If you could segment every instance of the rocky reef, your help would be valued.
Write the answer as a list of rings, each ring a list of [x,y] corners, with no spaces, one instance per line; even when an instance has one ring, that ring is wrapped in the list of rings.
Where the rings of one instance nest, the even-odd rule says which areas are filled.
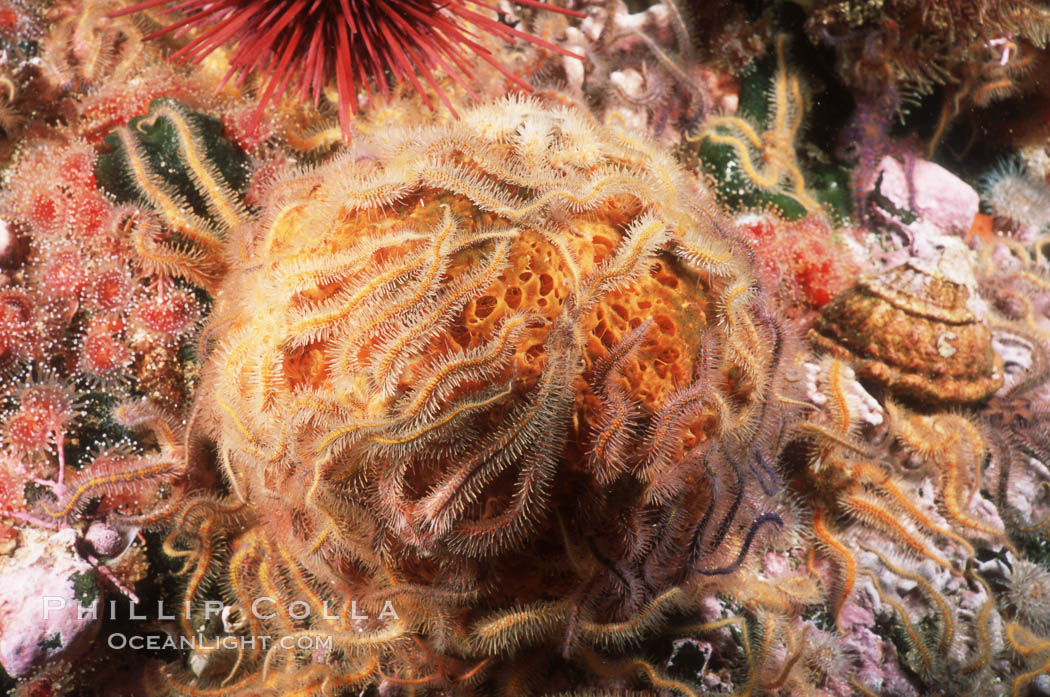
[[[0,0],[0,637],[2,689],[24,696],[649,695],[1002,696],[1050,695],[1050,132],[1047,87],[1050,5],[989,0],[648,3],[595,0],[485,4],[422,1],[167,0]]]

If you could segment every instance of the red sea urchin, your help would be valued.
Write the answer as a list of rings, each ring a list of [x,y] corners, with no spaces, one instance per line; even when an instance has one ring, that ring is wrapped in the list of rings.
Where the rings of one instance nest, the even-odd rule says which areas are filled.
[[[293,76],[298,73],[297,91],[317,103],[330,75],[334,74],[339,97],[339,119],[346,134],[351,112],[356,112],[358,88],[363,87],[371,100],[373,87],[387,99],[390,92],[387,70],[395,82],[409,81],[430,109],[434,106],[418,78],[422,77],[452,112],[456,111],[432,75],[436,67],[445,71],[462,89],[476,97],[469,83],[473,79],[466,48],[527,90],[530,86],[501,63],[474,38],[473,29],[510,41],[521,39],[562,54],[576,56],[566,50],[469,8],[468,4],[495,11],[490,4],[468,0],[144,0],[114,14],[126,14],[166,5],[184,15],[182,19],[146,37],[151,38],[185,27],[199,27],[200,33],[172,57],[177,60],[198,62],[222,44],[233,46],[227,80],[235,76],[240,80],[255,70],[266,73],[259,110],[288,86]],[[583,14],[535,0],[514,0],[518,4],[541,8],[578,17]]]

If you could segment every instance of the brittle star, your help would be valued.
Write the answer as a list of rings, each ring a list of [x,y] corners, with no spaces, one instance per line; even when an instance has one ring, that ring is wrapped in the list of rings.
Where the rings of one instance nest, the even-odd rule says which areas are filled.
[[[820,205],[806,190],[805,180],[796,158],[795,143],[802,121],[803,97],[798,77],[786,70],[785,46],[787,35],[781,35],[777,41],[777,70],[774,80],[771,100],[774,112],[772,127],[760,136],[748,121],[738,116],[722,116],[711,119],[700,135],[690,141],[707,139],[714,143],[732,147],[738,155],[741,171],[760,189],[772,189],[784,178],[790,182],[790,193],[808,210],[820,209]],[[752,149],[758,153],[760,164],[756,167]],[[723,133],[731,130],[737,131],[740,136]]]

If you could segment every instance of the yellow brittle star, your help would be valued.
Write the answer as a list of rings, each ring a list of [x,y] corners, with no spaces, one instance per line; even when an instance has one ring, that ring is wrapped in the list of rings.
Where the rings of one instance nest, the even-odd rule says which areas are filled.
[[[785,46],[788,35],[780,35],[776,44],[777,68],[770,97],[773,114],[772,126],[760,135],[747,119],[733,115],[718,116],[709,120],[700,134],[690,140],[695,142],[706,139],[715,144],[729,146],[734,150],[742,172],[758,189],[786,191],[808,210],[820,209],[820,204],[807,192],[804,177],[796,159],[795,144],[802,122],[803,98],[799,77],[786,68]]]

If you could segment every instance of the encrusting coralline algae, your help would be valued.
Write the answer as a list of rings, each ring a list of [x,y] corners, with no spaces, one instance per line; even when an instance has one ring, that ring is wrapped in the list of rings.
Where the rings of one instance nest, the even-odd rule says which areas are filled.
[[[1050,96],[1045,87],[1050,7],[1034,0],[646,3],[597,0],[489,5],[430,1],[6,1],[0,7],[0,660],[13,695],[175,695],[184,697],[358,695],[1044,695],[1050,682],[1050,361],[1050,214],[1042,204],[1050,173]]]

